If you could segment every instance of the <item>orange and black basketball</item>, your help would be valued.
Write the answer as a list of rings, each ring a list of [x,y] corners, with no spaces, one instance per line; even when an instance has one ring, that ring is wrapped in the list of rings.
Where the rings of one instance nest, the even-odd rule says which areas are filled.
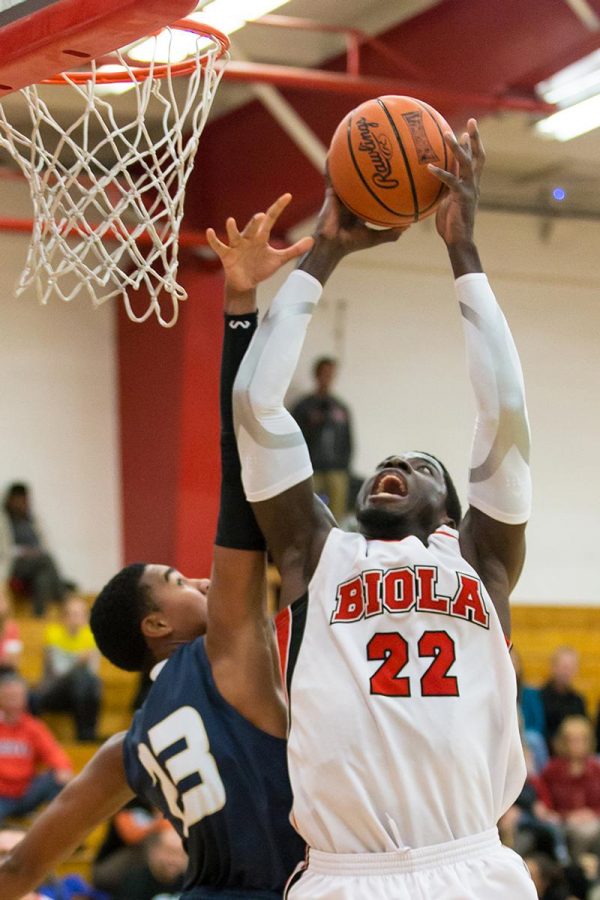
[[[341,121],[334,134],[328,153],[328,170],[334,190],[344,205],[366,222],[385,227],[397,227],[411,224],[433,213],[447,189],[426,167],[430,163],[451,172],[455,170],[454,156],[445,144],[443,134],[450,129],[443,117],[431,106],[412,97],[390,95],[369,100],[355,108]]]

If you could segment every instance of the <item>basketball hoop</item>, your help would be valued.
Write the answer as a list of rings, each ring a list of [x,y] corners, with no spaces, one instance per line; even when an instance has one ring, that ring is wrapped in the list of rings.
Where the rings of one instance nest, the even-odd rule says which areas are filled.
[[[179,303],[188,296],[177,280],[179,236],[186,188],[198,145],[224,68],[215,66],[217,59],[228,59],[228,37],[191,19],[182,19],[151,38],[155,45],[150,62],[140,64],[132,59],[130,47],[89,63],[90,69],[64,72],[42,83],[70,88],[69,123],[59,110],[50,111],[47,91],[42,98],[37,84],[19,91],[32,131],[11,124],[0,102],[0,146],[9,152],[29,181],[34,210],[34,224],[25,267],[17,284],[17,295],[32,288],[43,305],[53,296],[69,302],[85,291],[97,306],[114,297],[122,297],[129,319],[141,323],[155,312],[161,325],[171,327],[177,320]],[[135,104],[135,115],[121,116],[118,100],[100,95],[98,85],[127,84]],[[174,35],[183,32],[192,35],[193,51],[182,61],[171,60]],[[164,41],[166,34],[169,61],[160,60],[156,51],[159,37]]]

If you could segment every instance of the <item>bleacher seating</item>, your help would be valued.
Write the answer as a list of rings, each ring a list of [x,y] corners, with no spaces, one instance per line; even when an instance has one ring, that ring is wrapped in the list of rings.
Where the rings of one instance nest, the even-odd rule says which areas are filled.
[[[519,650],[523,663],[525,681],[534,686],[541,686],[547,678],[550,658],[555,649],[565,645],[573,647],[580,654],[580,671],[574,685],[586,698],[590,715],[595,716],[600,700],[600,658],[597,649],[600,645],[600,607],[565,605],[563,606],[513,606],[512,613],[513,630],[512,635],[513,643]]]
[[[521,653],[527,683],[540,686],[547,676],[549,659],[553,651],[559,646],[567,644],[575,648],[581,655],[581,670],[575,686],[587,697],[590,712],[595,714],[600,698],[600,658],[595,650],[600,644],[600,608],[571,606],[514,606],[513,611],[513,641]],[[104,685],[99,731],[103,738],[127,728],[131,719],[131,706],[138,679],[136,675],[120,671],[102,658],[100,673]],[[24,645],[21,671],[28,681],[35,683],[42,675],[43,645],[45,622],[32,617],[26,604],[18,604],[17,615]],[[43,716],[71,757],[76,772],[80,771],[97,749],[97,744],[83,744],[74,742],[72,720],[66,715],[54,713]],[[59,867],[58,873],[76,872],[89,880],[91,863],[106,833],[106,825],[96,829],[68,862]],[[275,606],[279,580],[275,571],[271,570],[269,579],[270,608]]]
[[[99,724],[99,733],[103,739],[128,728],[131,720],[131,704],[137,688],[138,675],[121,671],[102,657],[100,669],[100,674],[103,684],[102,706]],[[33,618],[27,604],[17,604],[16,613],[24,647],[20,671],[31,684],[37,682],[42,677],[44,633],[47,621]],[[46,713],[43,717],[65,749],[72,761],[75,772],[79,772],[98,749],[98,743],[75,743],[72,718],[68,714],[56,713]],[[59,867],[58,874],[76,873],[89,880],[92,862],[106,833],[106,825],[102,825],[93,831],[82,845],[70,859]],[[52,609],[48,615],[53,615]]]

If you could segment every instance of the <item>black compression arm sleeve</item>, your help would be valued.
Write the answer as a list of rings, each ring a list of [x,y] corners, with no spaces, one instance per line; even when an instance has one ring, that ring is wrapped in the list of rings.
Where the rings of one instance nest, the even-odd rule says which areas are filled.
[[[221,480],[220,507],[216,539],[217,545],[234,549],[251,550],[265,550],[265,542],[250,506],[246,500],[241,480],[241,468],[234,431],[232,407],[232,389],[238,369],[257,326],[257,312],[240,315],[226,315],[222,354],[220,389],[221,427]]]

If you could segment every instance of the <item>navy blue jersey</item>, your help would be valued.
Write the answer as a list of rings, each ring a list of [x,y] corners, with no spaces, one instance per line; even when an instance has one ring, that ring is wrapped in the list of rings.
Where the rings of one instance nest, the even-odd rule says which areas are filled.
[[[288,822],[292,799],[286,763],[286,742],[257,729],[222,698],[214,682],[202,637],[178,649],[162,669],[141,709],[136,713],[124,745],[124,762],[128,782],[136,794],[165,813],[183,839],[189,858],[184,895],[187,900],[214,897],[265,900],[281,897],[285,882],[304,853],[304,844]]]

